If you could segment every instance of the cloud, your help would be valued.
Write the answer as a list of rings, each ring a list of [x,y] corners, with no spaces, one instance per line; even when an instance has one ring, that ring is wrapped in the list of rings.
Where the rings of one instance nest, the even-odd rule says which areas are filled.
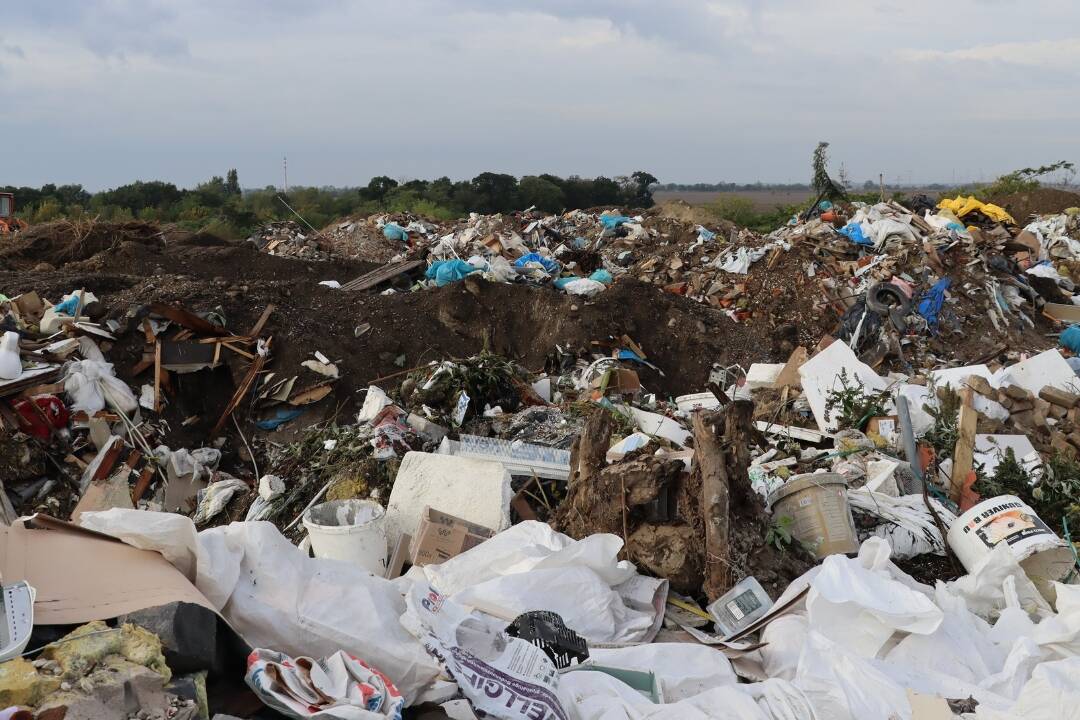
[[[903,49],[899,54],[902,59],[912,62],[950,62],[991,63],[1024,66],[1023,67],[1073,69],[1080,60],[1080,38],[1069,38],[1057,40],[1015,41],[944,50],[930,49]]]

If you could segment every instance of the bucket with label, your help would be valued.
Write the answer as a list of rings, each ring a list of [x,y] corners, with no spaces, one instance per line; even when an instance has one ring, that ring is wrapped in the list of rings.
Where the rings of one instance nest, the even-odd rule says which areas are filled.
[[[857,552],[859,544],[847,496],[847,484],[843,476],[836,473],[797,474],[770,495],[769,502],[775,522],[784,517],[792,517],[791,532],[793,537],[803,543],[812,555],[819,559],[831,554]]]
[[[952,524],[947,534],[948,543],[966,569],[971,573],[996,545],[1005,542],[1025,572],[1041,591],[1046,593],[1052,581],[1060,581],[1070,573],[1075,560],[1067,544],[1043,522],[1032,508],[1016,496],[1002,495],[982,501],[958,517]]]
[[[376,502],[368,500],[351,499],[332,501],[313,506],[303,515],[303,523],[309,534],[300,547],[304,551],[308,544],[316,557],[340,560],[358,565],[380,577],[385,571],[387,558],[387,540],[384,508]]]

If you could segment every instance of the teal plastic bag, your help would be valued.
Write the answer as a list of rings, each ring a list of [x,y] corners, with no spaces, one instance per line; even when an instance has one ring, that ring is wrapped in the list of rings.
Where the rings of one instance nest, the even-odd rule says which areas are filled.
[[[441,287],[461,280],[470,274],[479,270],[468,263],[459,259],[443,260],[434,262],[426,271],[425,276],[429,279],[434,280],[437,286]]]
[[[602,283],[606,285],[613,283],[613,277],[610,272],[602,268],[593,272],[589,277],[589,279]]]
[[[384,225],[383,230],[384,237],[391,240],[406,242],[408,241],[408,231],[393,221]]]

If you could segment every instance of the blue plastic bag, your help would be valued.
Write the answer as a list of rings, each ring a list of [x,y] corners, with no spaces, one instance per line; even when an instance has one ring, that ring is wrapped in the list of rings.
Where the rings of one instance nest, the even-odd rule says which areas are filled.
[[[54,306],[54,311],[58,314],[69,316],[73,316],[78,308],[78,296],[73,294],[70,298]]]
[[[608,230],[612,230],[623,224],[629,222],[633,219],[627,216],[615,215],[601,215],[599,219],[604,228]]]
[[[846,236],[856,244],[866,246],[873,246],[873,241],[866,237],[860,223],[852,222],[839,229],[839,233]]]
[[[706,228],[702,226],[698,226],[698,237],[699,241],[706,242],[710,242],[714,240],[716,236],[716,233],[711,231]]]
[[[602,283],[606,285],[613,283],[613,277],[610,272],[605,269],[601,268],[594,271],[589,277],[589,279]]]
[[[1074,353],[1080,354],[1080,325],[1069,325],[1061,334],[1059,338],[1059,342],[1061,346],[1066,348]]]
[[[434,262],[426,271],[425,276],[429,279],[433,279],[438,287],[442,287],[453,282],[460,281],[471,273],[477,272],[478,268],[474,267],[468,263],[459,259],[452,260],[442,260]]]
[[[391,240],[406,242],[408,241],[408,231],[393,221],[384,225],[383,230],[384,237]]]
[[[917,308],[918,314],[925,318],[931,328],[936,327],[938,320],[938,316],[943,306],[945,290],[951,285],[951,278],[945,277],[936,282],[922,297],[919,302]]]
[[[559,263],[538,253],[533,252],[525,255],[517,259],[513,264],[517,267],[524,267],[529,263],[536,263],[541,265],[547,273],[551,273],[556,272],[559,267]]]

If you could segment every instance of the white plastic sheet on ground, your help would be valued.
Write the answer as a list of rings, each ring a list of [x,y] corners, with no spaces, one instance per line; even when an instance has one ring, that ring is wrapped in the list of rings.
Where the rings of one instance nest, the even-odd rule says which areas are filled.
[[[323,657],[344,649],[385,673],[410,702],[437,677],[440,668],[398,621],[406,607],[394,584],[347,562],[306,557],[269,522],[238,522],[196,533],[190,519],[176,514],[114,509],[81,515],[81,525],[118,537],[138,547],[161,552],[168,559],[179,558],[185,563],[196,557],[196,586],[250,646],[270,648],[296,656]]]
[[[876,373],[871,367],[860,361],[852,350],[844,342],[834,342],[803,364],[798,370],[805,396],[810,405],[819,428],[823,432],[830,432],[835,429],[838,409],[827,412],[825,407],[830,392],[842,390],[841,373],[845,373],[849,387],[856,387],[861,384],[865,391],[881,391],[887,387],[887,381]]]
[[[443,594],[458,603],[472,607],[509,622],[521,613],[533,610],[549,610],[562,615],[565,625],[592,642],[647,642],[656,634],[667,590],[666,582],[638,575],[633,564],[617,559],[623,540],[612,534],[596,534],[579,541],[554,531],[545,523],[526,520],[440,565],[430,565],[410,571],[409,577],[422,577]]]

